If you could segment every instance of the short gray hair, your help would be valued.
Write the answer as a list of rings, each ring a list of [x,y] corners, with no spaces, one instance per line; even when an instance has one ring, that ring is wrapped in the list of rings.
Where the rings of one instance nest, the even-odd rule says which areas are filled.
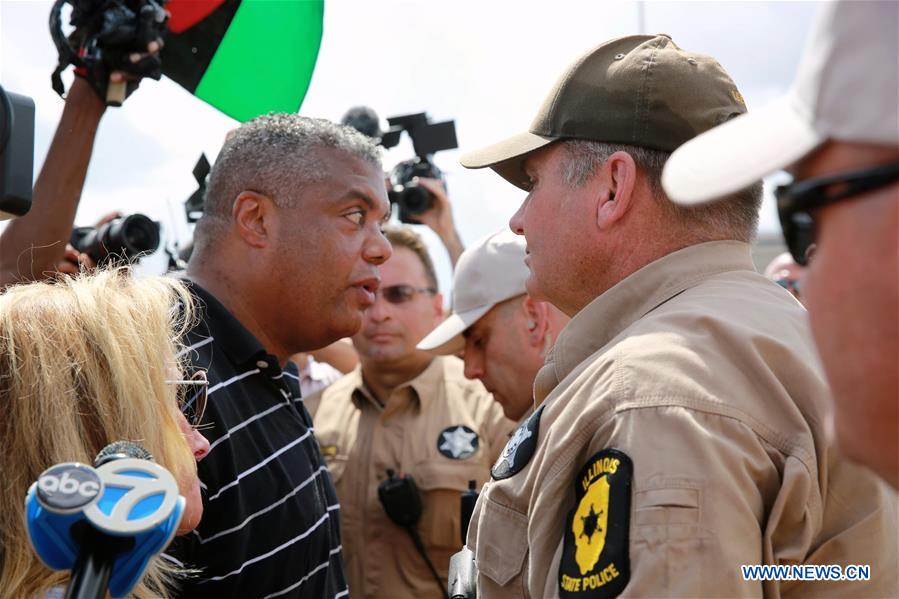
[[[662,170],[671,153],[637,146],[582,140],[563,140],[568,159],[563,163],[562,176],[567,186],[578,187],[584,185],[591,175],[616,152],[623,151],[631,156],[639,169],[645,174],[651,193],[666,214],[691,229],[698,239],[723,237],[748,242],[756,236],[762,199],[762,185],[760,181],[722,201],[698,206],[684,207],[673,203],[666,195],[661,183]]]
[[[269,196],[279,207],[294,208],[302,186],[326,179],[329,167],[315,149],[328,148],[344,152],[381,168],[380,152],[371,139],[351,128],[323,119],[303,117],[295,114],[272,113],[247,122],[229,135],[211,171],[206,193],[203,222],[208,226],[210,220],[227,221],[235,198],[243,191],[253,191]]]

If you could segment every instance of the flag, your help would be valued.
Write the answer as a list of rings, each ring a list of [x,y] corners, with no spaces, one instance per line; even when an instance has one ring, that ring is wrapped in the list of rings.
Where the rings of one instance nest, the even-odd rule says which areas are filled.
[[[269,112],[298,112],[309,86],[320,47],[323,28],[324,0],[172,0],[164,6],[170,12],[169,31],[162,53],[163,73],[199,98],[239,121],[245,121]]]

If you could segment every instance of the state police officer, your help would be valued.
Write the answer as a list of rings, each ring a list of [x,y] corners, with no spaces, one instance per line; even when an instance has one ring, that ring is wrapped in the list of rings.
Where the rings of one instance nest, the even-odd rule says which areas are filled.
[[[754,270],[749,243],[757,227],[761,190],[758,183],[718,203],[694,208],[677,207],[665,197],[658,179],[669,153],[691,138],[746,111],[738,89],[715,59],[681,49],[666,35],[612,39],[578,59],[551,90],[528,132],[463,157],[465,167],[489,167],[529,194],[509,225],[527,239],[528,295],[549,300],[572,318],[534,381],[538,409],[509,441],[479,499],[467,538],[479,568],[478,597],[493,597],[733,596],[786,594],[896,596],[896,529],[894,497],[872,474],[843,458],[824,434],[830,399],[809,332],[805,311],[788,292]],[[870,581],[745,580],[741,564],[868,564]]]

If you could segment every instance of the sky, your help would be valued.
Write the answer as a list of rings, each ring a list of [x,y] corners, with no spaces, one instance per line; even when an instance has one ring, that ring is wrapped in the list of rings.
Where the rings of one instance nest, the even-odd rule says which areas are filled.
[[[732,76],[752,111],[788,91],[818,3],[812,2],[658,2],[507,0],[325,0],[324,36],[313,79],[299,114],[339,120],[348,108],[362,104],[373,107],[382,118],[425,110],[435,120],[455,119],[460,149],[440,152],[434,161],[445,172],[457,228],[466,246],[506,225],[525,195],[489,170],[468,171],[457,164],[460,154],[526,130],[546,94],[569,63],[607,39],[638,33],[667,33],[684,49],[714,56]],[[197,187],[190,172],[201,152],[214,159],[227,132],[239,124],[163,77],[163,81],[145,81],[121,108],[109,108],[102,120],[75,224],[87,226],[109,211],[141,212],[161,221],[170,238],[185,240],[191,233],[184,217],[183,203]],[[0,0],[0,82],[7,90],[32,96],[36,105],[35,176],[42,163],[64,103],[49,86],[57,55],[46,26],[52,2],[41,0]],[[448,289],[451,278],[448,257],[434,234],[420,227],[437,265],[441,289]],[[401,144],[384,155],[385,169],[414,155],[406,137]],[[776,215],[769,193],[762,211],[762,232],[777,231]]]

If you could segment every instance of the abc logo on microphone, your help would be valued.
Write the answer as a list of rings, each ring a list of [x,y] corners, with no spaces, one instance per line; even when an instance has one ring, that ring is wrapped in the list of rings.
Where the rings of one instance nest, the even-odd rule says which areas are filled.
[[[165,468],[146,459],[122,457],[104,463],[95,468],[81,463],[62,463],[47,469],[30,488],[25,500],[27,532],[32,545],[41,561],[53,570],[72,570],[85,547],[82,534],[73,534],[73,530],[89,526],[104,539],[130,539],[124,550],[114,556],[108,583],[109,594],[114,598],[125,597],[140,579],[150,560],[167,546],[175,534],[186,501],[180,496],[176,480]]]
[[[76,463],[68,463],[55,466],[47,470],[38,478],[36,492],[37,500],[46,508],[57,513],[68,513],[79,510],[91,503],[100,495],[103,489],[103,483],[96,471],[88,466]]]

